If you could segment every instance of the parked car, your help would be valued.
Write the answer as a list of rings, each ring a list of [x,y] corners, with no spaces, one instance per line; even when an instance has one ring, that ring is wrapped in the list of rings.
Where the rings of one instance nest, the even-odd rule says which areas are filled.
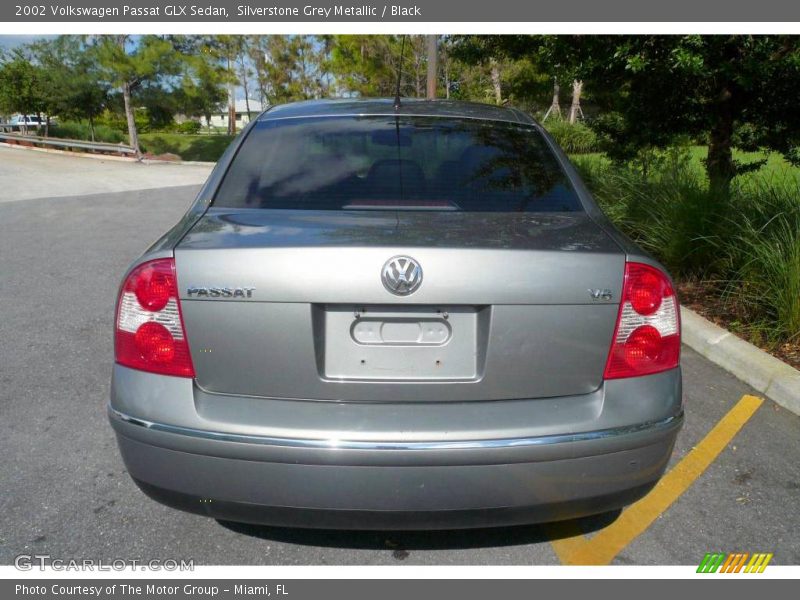
[[[25,129],[30,130],[35,130],[45,125],[44,120],[37,116],[32,116],[14,115],[9,122],[14,130],[21,130]]]
[[[130,266],[121,285],[115,322],[115,356],[109,414],[128,473],[147,495],[167,505],[225,520],[305,527],[346,528],[459,528],[558,520],[615,510],[644,496],[662,475],[683,420],[678,303],[671,280],[661,265],[616,230],[599,210],[565,155],[534,119],[512,108],[446,101],[347,100],[306,102],[273,107],[254,120],[229,147],[184,218]]]

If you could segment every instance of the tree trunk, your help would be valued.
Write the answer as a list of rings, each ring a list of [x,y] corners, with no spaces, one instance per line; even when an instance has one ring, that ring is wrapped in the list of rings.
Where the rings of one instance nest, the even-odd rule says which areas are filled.
[[[709,144],[706,167],[712,193],[718,193],[727,196],[730,191],[730,184],[736,173],[732,152],[732,140],[734,125],[734,112],[732,104],[732,95],[730,90],[726,85],[720,93],[715,119],[710,134]]]
[[[492,59],[491,64],[491,79],[494,91],[495,98],[496,104],[501,105],[502,103],[502,88],[500,72],[500,68],[498,62],[494,59]]]
[[[46,118],[45,131],[45,137],[49,137],[50,125],[50,115],[48,114]]]
[[[580,104],[583,82],[574,79],[573,84],[573,88],[572,101],[569,116],[569,124],[575,124],[579,116],[583,118],[583,113]]]
[[[437,68],[437,55],[438,35],[427,35],[427,60],[427,99],[435,99],[437,91],[437,81],[438,77]]]
[[[449,57],[444,64],[444,72],[445,94],[445,98],[449,100],[450,98],[450,62]]]
[[[135,121],[134,110],[132,105],[131,90],[131,85],[129,82],[125,82],[122,87],[124,104],[127,122],[129,138],[129,145],[133,148],[137,159],[141,159],[141,152],[139,146],[138,134]]]
[[[414,74],[415,96],[418,98],[422,96],[422,84],[420,68],[420,63],[418,55],[415,59],[414,68]]]
[[[240,56],[241,70],[241,77],[243,89],[245,97],[246,111],[247,111],[248,121],[249,122],[251,118],[251,113],[249,99],[249,95],[248,76],[244,53]]]
[[[93,116],[90,114],[88,118],[90,129],[91,142],[95,142],[95,130]]]
[[[556,78],[554,78],[553,95],[552,101],[550,106],[542,118],[542,122],[545,122],[551,114],[557,115],[559,119],[561,118],[560,99],[559,100],[560,88]]]
[[[266,94],[264,86],[262,85],[260,81],[256,84],[258,85],[259,101],[263,110],[266,108],[265,97]]]
[[[227,133],[230,135],[235,135],[236,131],[235,95],[235,78],[232,67],[232,62],[230,56],[227,57],[227,70],[229,78],[228,91],[228,116]]]
[[[229,87],[229,95],[228,118],[228,126],[227,131],[229,135],[236,135],[236,121],[235,98],[235,89],[232,83]]]

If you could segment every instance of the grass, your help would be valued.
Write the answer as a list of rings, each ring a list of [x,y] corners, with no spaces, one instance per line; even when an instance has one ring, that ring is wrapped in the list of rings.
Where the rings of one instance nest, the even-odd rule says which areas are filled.
[[[766,179],[771,181],[778,182],[788,179],[800,185],[800,168],[792,166],[783,156],[778,153],[747,152],[734,150],[734,160],[744,163],[750,163],[766,159],[766,164],[758,170],[738,178],[739,183],[745,183],[754,182],[759,184]],[[692,146],[681,149],[678,153],[684,153],[689,163],[687,167],[706,185],[707,179],[704,163],[707,153],[707,146]],[[598,152],[584,153],[567,151],[572,161],[580,164],[589,169],[598,169],[612,166],[612,162],[603,154]],[[671,152],[677,152],[674,148]]]
[[[744,319],[743,332],[750,331],[769,344],[800,341],[800,169],[791,166],[778,155],[738,152],[735,157],[742,162],[768,160],[762,168],[734,178],[729,197],[710,193],[702,161],[705,156],[705,147],[666,150],[657,156],[645,173],[637,164],[618,165],[597,154],[575,155],[573,160],[604,211],[618,226],[644,248],[659,258],[672,273],[682,279],[699,279],[716,282],[722,295]]]
[[[158,155],[170,153],[177,155],[184,161],[201,161],[216,162],[230,143],[233,137],[228,135],[214,135],[204,134],[192,135],[172,133],[148,133],[140,135],[140,141],[143,151]]]

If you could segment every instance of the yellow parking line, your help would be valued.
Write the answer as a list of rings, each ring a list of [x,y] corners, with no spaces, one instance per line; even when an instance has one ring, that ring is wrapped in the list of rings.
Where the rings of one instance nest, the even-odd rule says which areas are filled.
[[[579,548],[587,542],[575,520],[550,523],[545,525],[545,530],[550,540],[551,545],[557,556],[562,564],[569,564],[569,558],[578,551]]]
[[[649,527],[651,523],[685,492],[693,483],[712,463],[743,426],[753,415],[763,402],[761,398],[745,395],[689,453],[672,469],[665,475],[648,495],[625,510],[616,521],[589,539],[580,536],[569,539],[552,540],[551,544],[563,564],[580,565],[608,565],[618,553]]]

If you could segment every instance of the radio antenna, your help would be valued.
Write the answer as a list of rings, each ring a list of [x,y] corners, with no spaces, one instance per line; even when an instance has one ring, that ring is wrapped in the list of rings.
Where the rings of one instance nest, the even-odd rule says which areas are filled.
[[[395,110],[399,109],[401,105],[400,90],[401,92],[401,81],[403,65],[405,43],[406,39],[406,35],[403,35],[402,38],[400,58],[398,69],[396,87],[396,93],[394,101],[394,106]]]

